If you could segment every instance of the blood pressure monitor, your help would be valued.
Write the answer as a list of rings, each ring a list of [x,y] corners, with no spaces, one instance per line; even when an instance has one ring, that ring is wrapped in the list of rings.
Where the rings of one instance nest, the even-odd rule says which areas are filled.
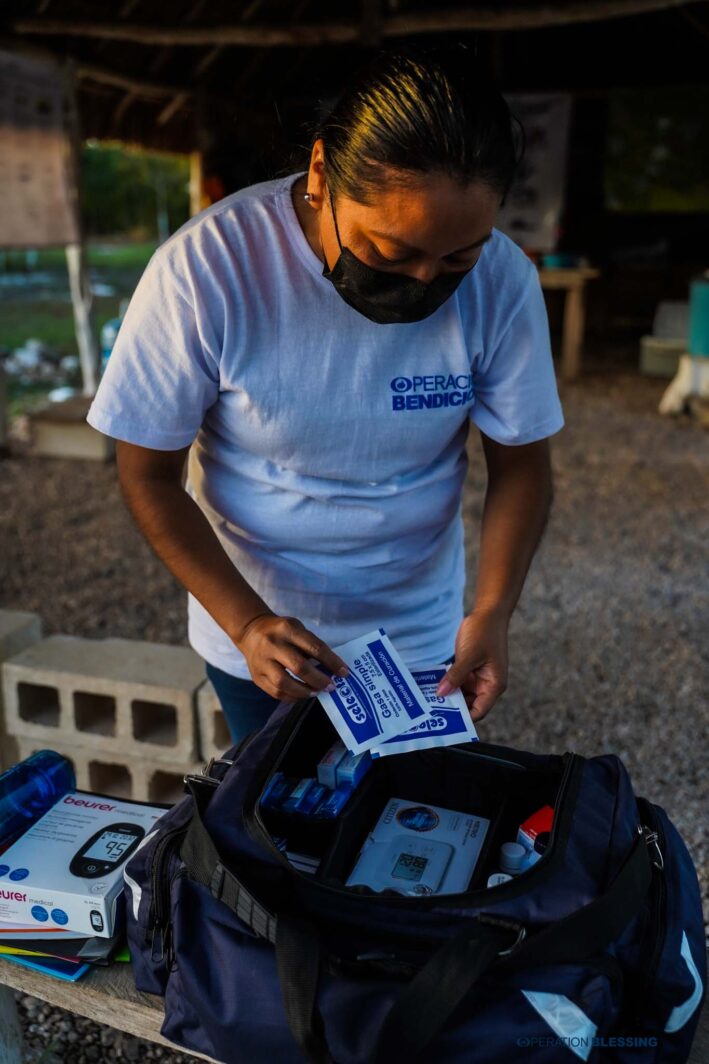
[[[388,842],[372,843],[363,850],[347,882],[347,886],[366,885],[376,891],[393,890],[405,895],[414,896],[434,894],[439,891],[455,849],[450,845],[439,841],[422,839],[403,834],[396,836]]]
[[[70,873],[80,878],[97,878],[109,874],[132,854],[145,834],[143,827],[133,823],[117,823],[108,825],[97,832],[84,844],[71,860],[69,867]]]

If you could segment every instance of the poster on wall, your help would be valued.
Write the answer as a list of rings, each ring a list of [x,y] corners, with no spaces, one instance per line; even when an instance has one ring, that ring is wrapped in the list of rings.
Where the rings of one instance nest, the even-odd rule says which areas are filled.
[[[496,226],[527,251],[550,252],[555,250],[558,238],[558,229],[563,209],[569,129],[571,113],[571,95],[558,93],[504,94],[509,106],[523,126],[526,140],[525,153],[504,207],[499,212]]]
[[[60,67],[52,63],[0,50],[0,248],[37,248],[73,244],[79,240],[79,232],[71,157],[71,143],[68,125],[71,113],[67,77]]]

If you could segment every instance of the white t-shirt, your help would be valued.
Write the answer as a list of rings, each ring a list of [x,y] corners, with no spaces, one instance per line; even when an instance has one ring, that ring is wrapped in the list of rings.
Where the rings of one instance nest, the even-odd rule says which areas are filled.
[[[332,646],[377,627],[384,627],[410,667],[420,668],[449,659],[463,614],[464,564],[461,492],[467,466],[465,443],[470,418],[489,438],[513,446],[549,437],[564,425],[550,351],[548,320],[536,268],[519,247],[497,229],[454,294],[429,318],[410,324],[376,324],[346,304],[326,277],[300,226],[290,195],[295,174],[241,189],[193,217],[155,251],[133,295],[87,419],[92,426],[113,437],[149,448],[172,450],[190,445],[187,490],[206,514],[222,546],[242,575],[276,614],[295,616]],[[235,676],[250,677],[244,657],[197,600],[188,595],[188,641],[205,660]]]

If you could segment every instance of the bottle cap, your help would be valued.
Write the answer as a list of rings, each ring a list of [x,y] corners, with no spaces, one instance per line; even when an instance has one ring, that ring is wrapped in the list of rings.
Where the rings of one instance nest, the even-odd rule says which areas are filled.
[[[512,876],[504,872],[495,872],[490,875],[487,881],[487,887],[491,887],[499,885],[512,879]]]
[[[521,844],[513,842],[507,842],[502,845],[500,851],[500,865],[503,871],[511,875],[515,875],[521,871],[526,854],[526,850]]]

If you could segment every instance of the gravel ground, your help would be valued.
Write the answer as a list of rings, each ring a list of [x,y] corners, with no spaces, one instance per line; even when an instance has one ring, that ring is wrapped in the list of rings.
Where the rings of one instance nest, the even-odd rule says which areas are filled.
[[[699,870],[705,901],[709,896],[709,850],[705,828],[707,805],[706,737],[709,684],[707,621],[709,614],[709,435],[687,420],[676,422],[660,418],[655,409],[665,384],[606,367],[563,391],[567,426],[554,445],[556,497],[552,519],[531,572],[511,629],[511,678],[507,694],[479,728],[481,738],[539,751],[615,752],[624,759],[638,791],[664,806],[687,842]],[[25,457],[21,424],[15,426],[15,456],[0,464],[0,606],[39,611],[47,631],[98,637],[109,635],[185,643],[185,595],[144,544],[121,503],[113,466]],[[33,1061],[38,1061],[41,1047],[52,1047],[42,1064],[123,1059],[188,1059],[22,998],[20,1003]],[[467,537],[472,584],[484,479],[477,441],[471,441],[471,474],[466,492]]]

